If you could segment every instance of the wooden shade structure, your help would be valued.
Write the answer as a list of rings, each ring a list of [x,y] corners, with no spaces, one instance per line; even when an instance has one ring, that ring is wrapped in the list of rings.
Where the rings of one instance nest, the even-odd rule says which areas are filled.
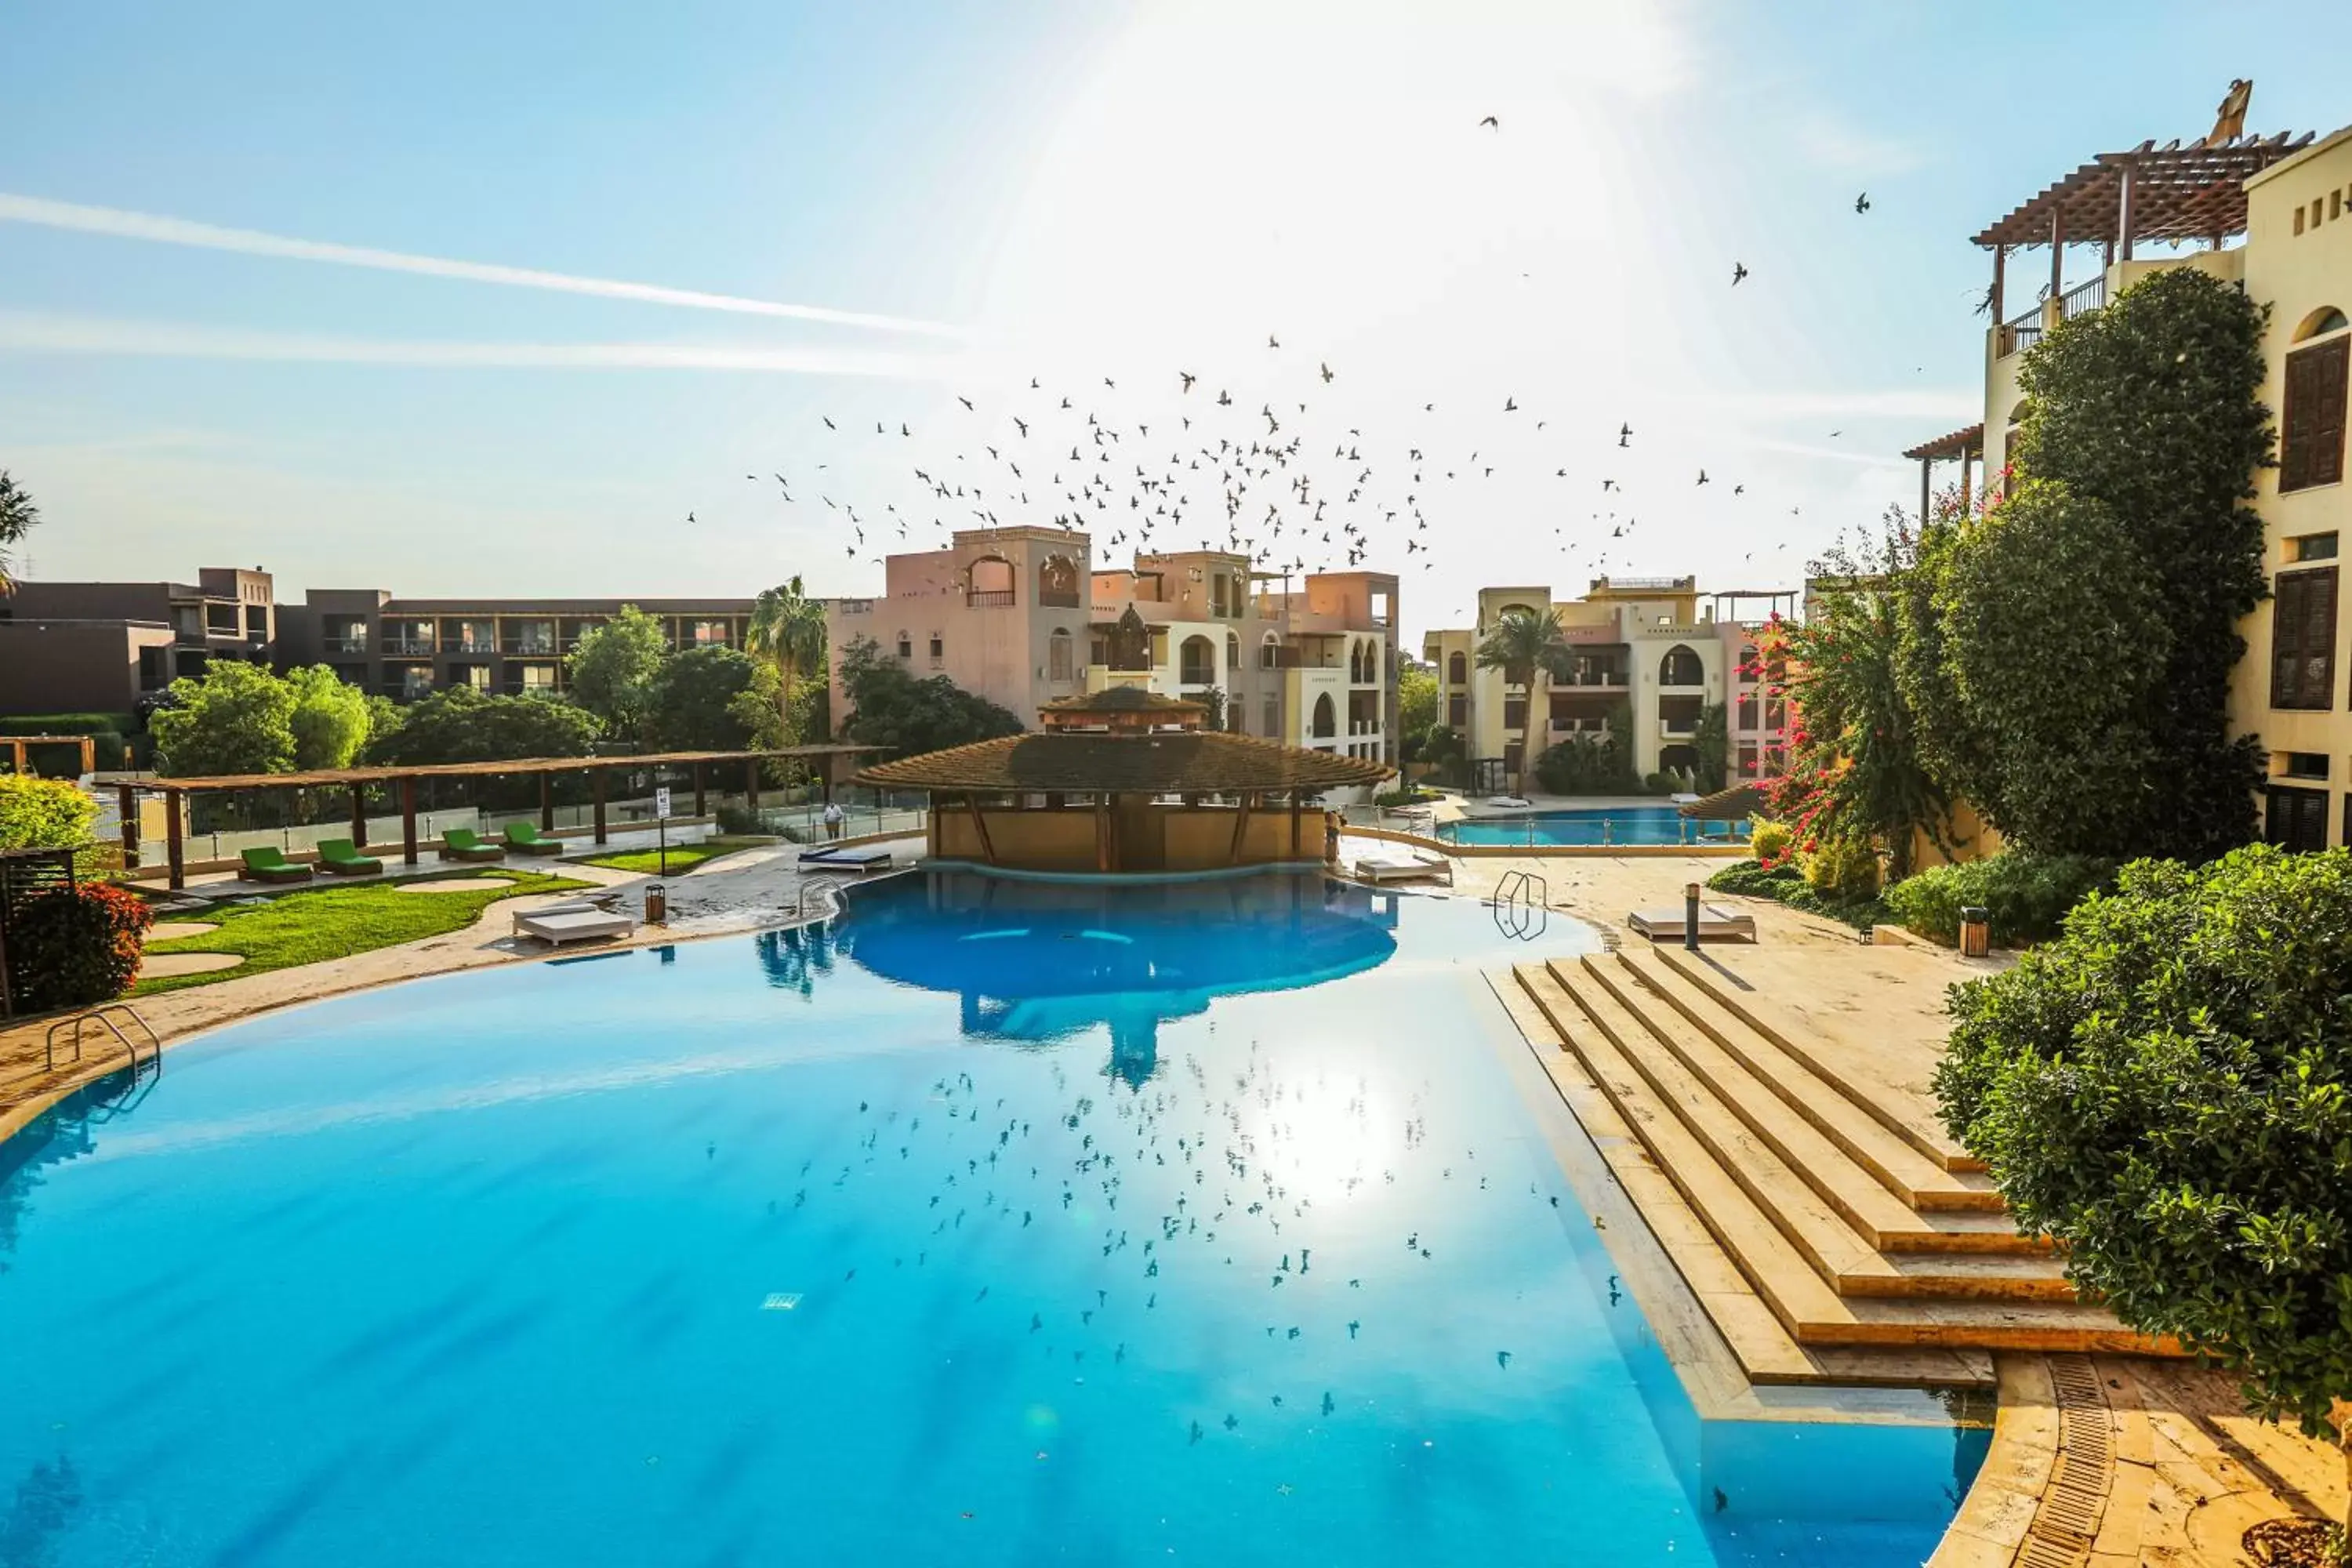
[[[686,769],[692,772],[696,816],[703,815],[709,770],[723,764],[741,764],[749,805],[757,809],[761,763],[782,758],[819,758],[824,797],[830,801],[835,757],[866,754],[882,748],[850,744],[822,744],[745,751],[705,751],[576,757],[506,759],[415,766],[369,766],[297,773],[117,779],[126,867],[139,867],[137,797],[142,792],[164,796],[170,888],[184,887],[184,803],[189,795],[268,789],[347,788],[350,792],[353,844],[366,847],[364,794],[369,787],[396,788],[403,822],[404,862],[418,864],[416,783],[422,779],[535,775],[541,777],[541,827],[553,828],[553,802],[547,784],[556,773],[586,773],[593,787],[593,843],[606,843],[605,776],[613,770]]]
[[[1982,458],[1984,426],[1979,423],[1907,449],[1902,456],[1921,464],[1921,490],[1919,517],[1923,523],[1928,519],[1931,504],[1931,470],[1935,462],[1955,460],[1961,462],[1959,501],[1964,515],[1969,506],[1971,464]]]

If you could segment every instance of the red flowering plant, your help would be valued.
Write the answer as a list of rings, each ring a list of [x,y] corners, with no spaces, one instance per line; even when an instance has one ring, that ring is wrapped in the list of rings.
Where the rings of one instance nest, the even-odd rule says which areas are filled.
[[[142,938],[153,921],[150,909],[138,896],[106,883],[84,882],[75,886],[55,888],[25,900],[9,915],[7,937],[11,978],[20,1006],[34,1011],[94,1005],[121,996],[137,979],[142,955]]]

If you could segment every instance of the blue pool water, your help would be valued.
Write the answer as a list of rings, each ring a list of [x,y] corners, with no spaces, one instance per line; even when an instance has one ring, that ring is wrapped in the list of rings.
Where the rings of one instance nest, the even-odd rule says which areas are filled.
[[[1569,1126],[1478,973],[1515,953],[1478,906],[1278,876],[1144,889],[1065,888],[939,874],[866,887],[830,932],[730,939],[428,980],[251,1021],[177,1049],[137,1100],[75,1100],[0,1150],[0,1553],[11,1568],[923,1563],[1907,1563],[1926,1557],[1981,1453],[1981,1435],[1944,1426],[1697,1423],[1547,1142]]]
[[[1748,833],[1747,823],[1699,822],[1683,817],[1674,806],[1617,806],[1534,812],[1475,821],[1461,820],[1438,826],[1439,836],[1454,842],[1470,845],[1591,846],[1608,845],[1670,845],[1730,838],[1744,841]]]

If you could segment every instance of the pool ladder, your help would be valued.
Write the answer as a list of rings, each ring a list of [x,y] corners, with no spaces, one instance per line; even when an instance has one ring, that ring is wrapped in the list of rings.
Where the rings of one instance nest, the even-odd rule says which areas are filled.
[[[847,879],[839,877],[815,876],[803,879],[798,885],[794,914],[795,921],[804,921],[808,918],[807,908],[809,895],[813,891],[822,891],[828,895],[826,914],[837,915],[841,909],[840,889],[846,884]]]
[[[97,1024],[126,1047],[134,1079],[142,1068],[139,1046],[116,1022],[117,1016],[127,1020],[147,1037],[149,1060],[159,1076],[161,1069],[161,1042],[150,1026],[127,1004],[113,1003],[52,1023],[46,1035],[45,1048],[47,1071],[57,1071],[57,1046],[59,1031],[71,1027],[72,1064],[78,1065],[82,1060],[82,1036],[86,1026]]]
[[[1503,876],[1488,903],[1497,929],[1514,940],[1533,942],[1549,931],[1549,889],[1547,880],[1539,874],[1519,868]]]

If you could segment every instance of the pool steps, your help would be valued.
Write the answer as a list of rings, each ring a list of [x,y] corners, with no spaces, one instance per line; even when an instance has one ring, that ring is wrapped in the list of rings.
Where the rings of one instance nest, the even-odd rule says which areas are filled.
[[[1950,1383],[1953,1365],[1990,1376],[1990,1351],[2172,1351],[2126,1329],[2105,1309],[2080,1302],[2048,1248],[2014,1232],[1989,1180],[1935,1131],[1898,1132],[1899,1114],[1815,1064],[1790,1024],[1678,953],[1643,947],[1516,966],[1508,1005],[1607,1161],[1752,1383]]]

